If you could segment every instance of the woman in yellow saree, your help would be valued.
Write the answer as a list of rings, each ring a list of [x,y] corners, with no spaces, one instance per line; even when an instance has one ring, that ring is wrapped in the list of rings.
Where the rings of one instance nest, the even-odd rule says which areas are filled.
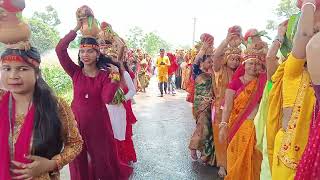
[[[307,143],[309,132],[310,123],[312,116],[315,100],[313,87],[311,85],[310,77],[305,67],[306,47],[307,44],[314,33],[313,25],[314,7],[311,0],[304,0],[304,4],[301,11],[302,12],[293,43],[293,47],[292,52],[287,59],[286,62],[279,66],[276,72],[272,78],[273,84],[269,99],[270,104],[267,122],[267,130],[269,162],[272,169],[272,179],[277,180],[293,180],[296,173],[297,166],[301,158]]]
[[[263,159],[261,167],[260,179],[265,180],[271,180],[271,174],[268,157],[267,149],[266,126],[268,112],[269,106],[269,94],[272,87],[272,83],[271,78],[277,69],[279,63],[277,55],[279,49],[282,43],[287,30],[288,21],[285,21],[278,26],[278,33],[271,46],[268,52],[266,57],[267,77],[268,80],[263,93],[263,96],[260,103],[258,112],[254,119],[254,122],[256,130],[257,147],[263,155]]]
[[[261,152],[256,147],[256,141],[255,128],[253,120],[256,114],[258,105],[259,105],[266,82],[266,73],[262,73],[264,68],[265,54],[257,54],[257,50],[253,49],[247,49],[245,58],[244,65],[239,67],[238,71],[229,85],[225,97],[225,104],[220,125],[219,140],[222,141],[228,137],[227,157],[227,173],[226,180],[256,180],[260,178],[260,170],[262,158]]]

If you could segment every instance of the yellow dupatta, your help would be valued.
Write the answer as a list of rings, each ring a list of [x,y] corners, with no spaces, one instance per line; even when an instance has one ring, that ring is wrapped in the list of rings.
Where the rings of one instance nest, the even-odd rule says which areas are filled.
[[[278,162],[273,162],[274,158],[280,160],[285,166],[290,169],[295,170],[297,166],[305,148],[308,139],[309,129],[313,108],[315,102],[314,91],[311,85],[310,77],[307,71],[304,70],[301,76],[301,78],[298,92],[290,120],[289,119],[288,127],[287,131],[283,132],[283,136],[280,147],[279,151],[274,154],[275,144],[275,138],[277,134],[281,129],[281,125],[283,113],[282,114],[283,97],[282,93],[283,89],[283,79],[285,63],[282,63],[279,67],[272,79],[274,83],[270,95],[269,99],[270,105],[269,104],[270,109],[268,115],[267,131],[268,145],[269,162],[271,168],[273,163],[280,163]],[[274,157],[276,154],[277,158]]]
[[[267,146],[268,154],[270,169],[271,171],[273,161],[273,157],[274,143],[277,132],[280,130],[281,126],[281,122],[280,117],[282,117],[282,87],[283,82],[282,80],[284,73],[285,62],[281,64],[280,64],[277,70],[273,76],[272,77],[273,86],[270,92],[269,97],[269,105],[270,111],[268,111],[266,129],[267,127],[267,133],[266,131],[267,139]]]

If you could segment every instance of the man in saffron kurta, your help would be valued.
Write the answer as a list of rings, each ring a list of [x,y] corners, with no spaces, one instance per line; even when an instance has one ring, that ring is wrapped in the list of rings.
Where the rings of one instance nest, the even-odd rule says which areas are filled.
[[[168,76],[168,69],[170,65],[170,61],[168,57],[163,55],[165,54],[165,49],[160,49],[160,55],[157,60],[156,63],[156,65],[158,69],[158,73],[159,87],[161,95],[162,97],[164,91],[167,92]]]

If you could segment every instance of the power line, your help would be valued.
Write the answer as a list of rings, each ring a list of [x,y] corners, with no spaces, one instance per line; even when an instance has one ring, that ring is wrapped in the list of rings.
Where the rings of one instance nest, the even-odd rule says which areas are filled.
[[[193,19],[193,35],[192,46],[194,46],[195,42],[195,38],[196,26],[196,22],[197,20],[195,16]]]

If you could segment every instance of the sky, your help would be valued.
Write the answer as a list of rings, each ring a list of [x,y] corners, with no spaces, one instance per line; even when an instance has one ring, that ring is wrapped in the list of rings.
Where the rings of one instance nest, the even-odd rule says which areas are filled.
[[[135,26],[139,26],[146,32],[156,31],[162,38],[176,47],[188,45],[192,45],[193,35],[193,18],[196,18],[196,42],[202,33],[211,33],[215,38],[216,44],[225,38],[228,28],[234,25],[238,25],[242,26],[244,33],[247,29],[256,28],[262,31],[266,26],[267,20],[271,19],[278,20],[274,14],[274,10],[280,0],[195,0],[191,1],[187,0],[112,0],[26,0],[27,7],[24,12],[24,16],[29,16],[35,11],[43,11],[45,6],[50,5],[57,9],[61,23],[58,27],[61,37],[76,25],[75,15],[76,9],[82,5],[87,5],[93,9],[96,17],[100,22],[105,21],[111,24],[113,28],[120,36],[125,37],[128,33],[129,29]]]

